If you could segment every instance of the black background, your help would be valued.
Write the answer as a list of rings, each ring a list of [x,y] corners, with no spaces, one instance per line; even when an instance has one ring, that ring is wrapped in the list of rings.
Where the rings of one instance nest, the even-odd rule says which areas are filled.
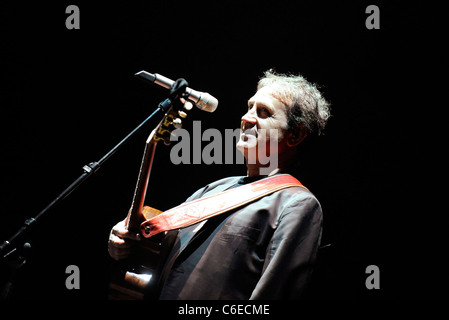
[[[435,156],[434,150],[445,151],[444,144],[438,143],[437,124],[444,116],[444,90],[437,90],[439,65],[444,61],[434,46],[444,40],[437,35],[439,6],[407,4],[394,6],[383,2],[246,2],[211,2],[198,5],[165,1],[136,1],[130,4],[76,2],[80,10],[80,30],[68,30],[65,26],[67,1],[56,4],[3,4],[0,15],[1,33],[1,192],[0,240],[6,239],[29,217],[34,216],[81,174],[83,165],[99,159],[154,110],[168,92],[137,80],[132,74],[142,70],[161,74],[173,79],[186,78],[192,88],[212,93],[220,102],[217,112],[210,114],[194,109],[189,120],[200,120],[202,128],[236,129],[262,72],[273,67],[280,72],[301,73],[310,81],[320,85],[325,96],[332,104],[332,115],[325,134],[308,145],[302,160],[300,180],[315,193],[323,206],[325,222],[323,244],[332,243],[331,248],[323,257],[312,299],[447,298],[445,210],[437,205],[440,195],[431,188],[437,181],[444,185],[441,157]],[[13,299],[105,299],[107,272],[110,262],[107,252],[107,239],[111,226],[125,217],[131,201],[145,140],[157,120],[142,130],[92,177],[61,204],[45,216],[26,238],[33,245],[28,262],[18,277]],[[162,145],[158,149],[146,201],[148,205],[164,210],[177,205],[199,188],[222,177],[246,174],[244,165],[174,165],[170,162],[169,149]],[[380,7],[380,30],[367,30],[365,7],[374,3]],[[80,268],[81,290],[67,290],[65,268],[73,264]],[[365,268],[372,263],[380,268],[380,290],[367,290]]]

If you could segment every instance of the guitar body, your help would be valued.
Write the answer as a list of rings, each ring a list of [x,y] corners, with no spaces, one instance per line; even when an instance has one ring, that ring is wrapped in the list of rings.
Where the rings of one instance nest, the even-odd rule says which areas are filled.
[[[161,285],[160,278],[167,256],[171,249],[176,238],[176,233],[162,233],[150,238],[144,238],[143,236],[141,241],[135,243],[133,247],[134,251],[132,257],[123,261],[116,262],[113,267],[113,271],[111,275],[108,299],[113,300],[128,300],[157,299]],[[143,209],[143,216],[147,219],[149,219],[162,211],[146,206]]]

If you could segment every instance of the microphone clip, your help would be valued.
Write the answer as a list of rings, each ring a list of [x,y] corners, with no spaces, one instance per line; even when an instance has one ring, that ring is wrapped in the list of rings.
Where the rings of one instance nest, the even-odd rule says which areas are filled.
[[[175,102],[179,100],[182,97],[187,99],[188,94],[186,94],[186,90],[188,86],[188,82],[184,79],[182,78],[178,78],[174,83],[170,90],[170,93],[168,98],[161,102],[158,106],[162,111],[166,113],[170,108],[172,106],[176,106]]]

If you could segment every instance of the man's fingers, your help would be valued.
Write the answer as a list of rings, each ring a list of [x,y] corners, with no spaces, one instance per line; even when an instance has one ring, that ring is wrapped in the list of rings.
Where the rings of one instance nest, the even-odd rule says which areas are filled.
[[[119,249],[115,247],[111,246],[108,249],[110,255],[113,259],[118,260],[124,259],[129,257],[131,253],[131,249]]]
[[[109,255],[115,260],[117,261],[125,259],[129,257],[129,254],[122,254],[117,253]]]
[[[121,221],[112,228],[109,238],[108,245],[108,250],[111,257],[116,260],[120,260],[128,257],[132,253],[134,246],[133,242],[142,240],[140,234],[129,231],[126,227],[125,221]]]
[[[124,223],[118,223],[112,230],[112,234],[120,238],[124,239],[128,239],[138,241],[142,240],[140,234],[132,232],[131,232],[125,227]]]
[[[128,240],[127,242],[126,240],[115,235],[111,235],[110,240],[110,245],[117,248],[130,248],[131,246],[131,245]]]
[[[133,247],[130,242],[130,240],[124,239],[121,238],[112,234],[111,234],[109,239],[108,250],[111,257],[116,260],[120,260],[126,258],[132,253],[132,249]]]

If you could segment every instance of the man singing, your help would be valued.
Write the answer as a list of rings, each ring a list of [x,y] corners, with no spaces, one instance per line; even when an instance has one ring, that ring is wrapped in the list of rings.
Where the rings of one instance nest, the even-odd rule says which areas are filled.
[[[303,296],[312,271],[320,241],[322,226],[322,212],[319,202],[309,190],[299,185],[277,191],[237,208],[187,227],[172,231],[177,233],[177,238],[166,265],[165,278],[159,299],[299,299]],[[298,146],[310,134],[321,134],[330,115],[329,105],[316,87],[301,76],[279,74],[269,69],[259,81],[256,94],[248,100],[248,110],[241,120],[241,135],[236,147],[246,157],[247,175],[243,177],[229,177],[212,183],[200,189],[187,199],[188,202],[235,188],[272,176],[290,173],[297,162]],[[128,231],[123,220],[113,227],[109,240],[109,254],[116,260],[124,259],[130,255],[133,244],[143,236]],[[259,155],[265,155],[271,162],[263,161]]]

